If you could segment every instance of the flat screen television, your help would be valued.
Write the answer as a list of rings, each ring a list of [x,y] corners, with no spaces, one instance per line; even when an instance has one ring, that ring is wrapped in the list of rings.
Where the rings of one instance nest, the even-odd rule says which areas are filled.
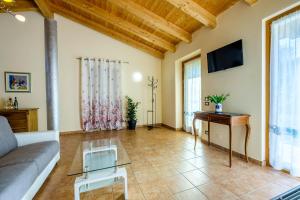
[[[243,55],[242,40],[237,41],[225,46],[211,52],[207,54],[208,66],[208,73],[224,70],[235,67],[243,65]]]

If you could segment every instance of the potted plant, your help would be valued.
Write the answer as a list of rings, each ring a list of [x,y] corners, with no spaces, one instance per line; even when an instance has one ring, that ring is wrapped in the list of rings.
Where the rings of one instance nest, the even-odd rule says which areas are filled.
[[[134,102],[131,97],[126,96],[127,102],[127,117],[126,115],[128,125],[128,129],[131,130],[135,130],[137,121],[137,115],[136,117],[138,105],[141,103],[139,102]]]
[[[216,95],[208,96],[208,98],[210,102],[215,104],[215,112],[222,112],[222,106],[223,102],[227,99],[228,96],[229,98],[229,94],[224,95],[224,94],[220,95]]]

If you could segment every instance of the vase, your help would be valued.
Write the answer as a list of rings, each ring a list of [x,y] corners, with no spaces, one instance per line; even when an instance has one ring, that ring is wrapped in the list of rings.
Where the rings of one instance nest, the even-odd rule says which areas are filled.
[[[215,105],[215,112],[219,113],[222,112],[222,105],[223,104],[219,103]]]
[[[131,130],[135,130],[137,121],[135,120],[131,120],[129,121],[128,122],[128,129]]]

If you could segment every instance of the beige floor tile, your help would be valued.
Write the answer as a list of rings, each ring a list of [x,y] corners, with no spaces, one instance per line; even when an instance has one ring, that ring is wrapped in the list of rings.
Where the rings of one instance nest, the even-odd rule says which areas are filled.
[[[258,179],[253,176],[243,175],[242,176],[238,178],[234,178],[226,177],[222,179],[219,179],[215,180],[215,182],[221,185],[226,189],[230,191],[235,194],[235,195],[240,196],[253,191],[264,186],[268,184],[268,183],[266,180],[262,179]]]
[[[166,178],[165,180],[168,186],[168,188],[173,192],[171,193],[176,193],[195,187],[182,175],[177,175],[175,176]]]
[[[183,151],[178,155],[180,156],[184,159],[191,159],[199,156],[194,152],[185,150],[181,150]]]
[[[210,164],[209,161],[202,157],[196,157],[198,158],[188,159],[187,162],[191,164],[195,167],[198,168],[202,168],[208,166]]]
[[[252,199],[259,200],[263,200],[270,199],[289,190],[290,188],[286,186],[276,184],[272,184],[272,183],[268,185],[264,187],[263,187],[245,195],[241,196],[241,199],[246,200],[254,200]]]
[[[168,187],[168,183],[164,180],[166,179],[157,178],[157,179],[139,184],[139,186],[141,189],[141,190],[146,198],[150,196],[155,196],[161,193],[162,196],[172,196],[172,192],[170,188]]]
[[[194,186],[198,186],[209,182],[210,181],[211,181],[209,177],[204,173],[199,170],[195,170],[191,171],[183,173],[183,174]]]
[[[165,177],[174,176],[180,174],[180,172],[178,171],[173,167],[169,165],[162,165],[154,168],[159,177]]]
[[[245,174],[245,173],[236,166],[232,166],[232,168],[230,168],[226,165],[222,164],[214,164],[216,163],[200,168],[199,170],[206,174],[211,178],[216,179],[223,179],[228,177],[231,178],[238,178]]]
[[[144,197],[142,192],[139,186],[140,185],[128,185],[128,195],[130,200],[144,200]]]
[[[186,161],[183,161],[179,163],[175,163],[174,166],[176,169],[177,170],[181,173],[182,173],[194,170],[196,169],[196,167]]]
[[[300,185],[300,180],[295,178],[293,178],[285,174],[284,175],[280,175],[276,176],[275,180],[272,182],[280,185],[282,185],[290,187],[295,187]]]
[[[129,200],[136,200],[157,199],[161,200],[176,199],[188,199],[188,200],[205,198],[204,195],[210,199],[234,199],[237,197],[247,199],[268,199],[272,196],[282,192],[288,188],[294,187],[300,184],[300,180],[292,177],[285,173],[280,172],[268,167],[260,167],[251,163],[247,163],[242,159],[233,156],[233,164],[232,168],[228,168],[228,153],[219,150],[211,146],[208,146],[198,141],[196,149],[194,151],[194,137],[190,134],[185,133],[162,128],[149,131],[144,128],[138,128],[134,131],[123,130],[110,132],[98,132],[86,134],[80,134],[64,135],[60,137],[61,145],[61,159],[52,172],[34,199],[39,200],[49,199],[62,200],[73,199],[73,186],[75,177],[67,175],[71,164],[79,143],[85,140],[104,138],[108,136],[118,137],[127,151],[132,161],[131,165],[126,166],[128,177]],[[113,187],[110,187],[88,192],[82,195],[82,200],[89,200],[100,199],[108,200],[113,199],[124,200],[124,191],[122,183]],[[210,181],[205,184],[207,176]],[[200,184],[197,190],[194,186]]]
[[[176,200],[207,200],[206,196],[202,193],[196,188],[194,188],[178,193],[174,195]]]
[[[222,186],[212,182],[206,184],[204,184],[197,187],[209,200],[235,200],[239,198],[231,192],[227,190],[223,187]]]
[[[157,172],[156,172],[154,168],[151,168],[146,170],[140,171],[134,171],[134,175],[136,179],[137,182],[139,183],[148,182],[156,179],[160,177],[159,176]]]

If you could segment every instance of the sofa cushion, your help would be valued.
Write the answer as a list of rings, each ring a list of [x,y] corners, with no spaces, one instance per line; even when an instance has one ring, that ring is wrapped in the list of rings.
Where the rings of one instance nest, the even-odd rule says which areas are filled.
[[[17,148],[17,141],[15,135],[14,135],[10,126],[6,118],[2,116],[0,116],[0,157],[4,156],[4,155],[13,150],[16,148]]]
[[[48,164],[54,157],[59,151],[59,143],[56,141],[46,141],[48,142],[44,142],[36,143],[19,147],[1,158],[0,159],[0,167],[12,165],[19,163],[34,162],[37,168],[39,173],[41,173]]]
[[[8,166],[0,167],[0,200],[20,200],[25,194],[31,186],[37,177],[38,175],[38,171],[37,166],[33,163],[35,162],[24,162],[26,163],[21,163],[13,165]]]

